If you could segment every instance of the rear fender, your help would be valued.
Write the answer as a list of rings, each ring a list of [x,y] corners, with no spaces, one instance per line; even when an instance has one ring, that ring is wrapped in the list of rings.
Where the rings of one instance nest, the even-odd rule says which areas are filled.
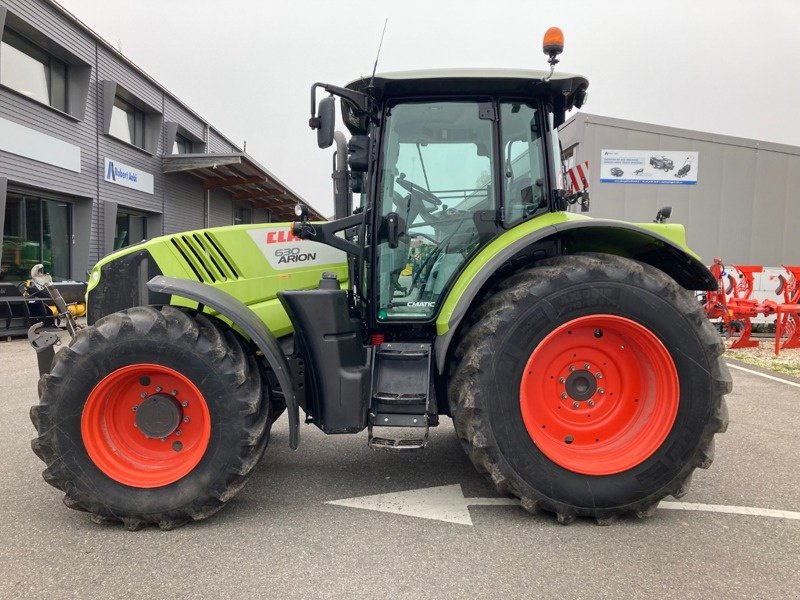
[[[436,361],[439,372],[443,372],[450,344],[461,322],[474,302],[495,280],[495,275],[502,266],[528,254],[528,263],[537,259],[537,254],[530,252],[532,247],[549,245],[562,255],[591,252],[618,255],[645,263],[660,269],[688,290],[717,290],[717,282],[709,270],[685,244],[684,231],[682,225],[650,224],[633,224],[617,221],[584,218],[576,219],[566,218],[559,222],[552,221],[523,235],[516,234],[507,244],[502,244],[503,238],[514,233],[514,228],[490,244],[471,261],[471,265],[480,264],[479,270],[468,267],[463,271],[453,286],[436,321],[437,337],[435,344]]]
[[[151,292],[174,295],[197,302],[199,307],[204,306],[218,312],[243,331],[264,355],[268,363],[273,370],[282,390],[287,408],[290,430],[290,447],[296,450],[299,440],[299,408],[288,362],[275,337],[254,312],[236,298],[208,284],[188,280],[162,276],[156,276],[146,283]]]

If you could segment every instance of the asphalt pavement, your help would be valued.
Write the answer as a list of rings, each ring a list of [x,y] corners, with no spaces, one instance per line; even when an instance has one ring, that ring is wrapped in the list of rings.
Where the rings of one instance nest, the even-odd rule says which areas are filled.
[[[368,450],[365,435],[327,437],[311,425],[302,427],[300,449],[290,451],[285,416],[276,424],[268,451],[247,486],[216,517],[169,532],[151,528],[136,532],[92,523],[86,514],[66,509],[60,493],[41,479],[42,462],[29,450],[34,431],[27,415],[36,400],[36,356],[22,340],[0,344],[0,598],[422,598],[800,598],[800,520],[679,510],[658,510],[651,519],[626,518],[604,528],[587,519],[562,527],[551,514],[530,515],[513,505],[475,505],[468,509],[472,525],[328,504],[335,500],[458,484],[467,498],[495,498],[494,490],[476,473],[461,448],[448,418],[432,432],[430,446],[422,452],[400,455]],[[800,511],[800,388],[734,369],[734,392],[728,396],[731,423],[727,433],[717,437],[716,461],[709,471],[698,471],[685,502]]]

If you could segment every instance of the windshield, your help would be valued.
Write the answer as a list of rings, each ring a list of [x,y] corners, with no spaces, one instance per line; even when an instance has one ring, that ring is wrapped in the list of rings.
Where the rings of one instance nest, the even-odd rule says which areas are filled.
[[[482,244],[475,218],[475,212],[495,210],[496,200],[493,159],[493,120],[481,118],[481,103],[476,101],[451,101],[400,104],[391,108],[385,121],[387,131],[381,175],[381,214],[385,221],[388,215],[395,214],[399,217],[400,233],[396,244],[390,243],[387,231],[382,231],[378,248],[377,285],[379,319],[427,319],[433,315],[452,277]]]

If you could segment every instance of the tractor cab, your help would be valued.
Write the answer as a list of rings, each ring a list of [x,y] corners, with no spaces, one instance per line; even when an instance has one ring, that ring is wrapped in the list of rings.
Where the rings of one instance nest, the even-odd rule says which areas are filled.
[[[385,73],[355,80],[343,88],[318,82],[312,86],[310,127],[316,130],[321,149],[337,144],[334,176],[335,220],[329,223],[308,223],[301,208],[292,229],[297,238],[325,243],[345,251],[349,257],[349,283],[322,280],[319,290],[284,291],[279,294],[297,333],[298,349],[319,372],[308,395],[309,412],[320,427],[329,432],[358,430],[366,425],[426,426],[436,421],[440,407],[436,398],[437,372],[442,370],[446,347],[434,348],[440,315],[448,298],[453,298],[455,282],[481,251],[509,230],[545,214],[564,211],[570,200],[563,189],[557,129],[569,109],[583,105],[589,81],[580,76],[543,71],[503,69],[454,69]],[[341,98],[341,116],[351,136],[348,142],[335,128],[334,96]],[[424,445],[425,439],[402,442],[369,437],[372,444],[404,447]],[[363,402],[342,402],[347,394],[363,398]],[[362,195],[360,206],[353,208],[352,192]],[[561,47],[550,47],[552,66]],[[331,94],[316,103],[319,88]],[[408,381],[418,382],[418,389],[409,393]],[[442,382],[439,398],[446,396]]]
[[[342,117],[352,137],[347,145],[348,161],[340,167],[352,188],[365,198],[353,219],[351,195],[336,198],[336,221],[327,225],[295,223],[297,236],[324,242],[343,230],[351,244],[333,242],[359,260],[352,261],[351,279],[356,299],[370,306],[368,320],[375,329],[395,324],[428,323],[433,320],[455,277],[478,251],[506,230],[544,213],[565,210],[568,200],[563,189],[557,129],[567,110],[584,104],[588,82],[581,76],[529,70],[485,69],[415,71],[381,74],[354,81],[344,88],[315,83],[311,96],[320,88],[341,96]],[[313,113],[310,124],[318,129],[320,147],[344,143],[344,136],[333,136],[333,104],[323,98],[318,113]]]

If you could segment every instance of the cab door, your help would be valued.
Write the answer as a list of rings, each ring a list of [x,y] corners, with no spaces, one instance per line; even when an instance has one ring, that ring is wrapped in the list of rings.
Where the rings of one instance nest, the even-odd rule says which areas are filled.
[[[376,320],[380,323],[429,321],[434,317],[455,275],[487,240],[485,223],[492,228],[496,219],[497,197],[495,150],[495,103],[475,99],[398,103],[388,108],[384,122],[384,142],[378,183],[377,222],[377,242],[373,272],[373,293]]]

